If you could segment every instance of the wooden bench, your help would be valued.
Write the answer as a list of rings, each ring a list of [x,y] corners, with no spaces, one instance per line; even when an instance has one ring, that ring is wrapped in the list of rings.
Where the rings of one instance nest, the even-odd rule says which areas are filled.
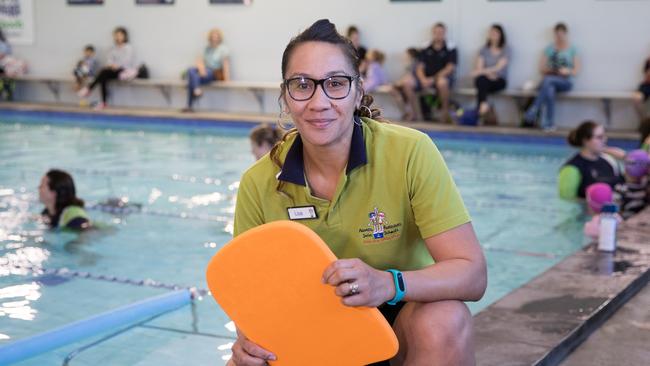
[[[251,92],[258,104],[260,113],[266,114],[264,97],[267,92],[280,92],[280,82],[219,81],[204,85],[203,89],[230,90],[242,90]],[[629,91],[609,92],[571,91],[566,93],[558,93],[558,99],[577,100],[601,100],[607,126],[611,126],[611,105],[613,101],[632,101],[634,92]],[[186,80],[174,79],[137,79],[129,81],[115,81],[122,85],[127,85],[158,88],[168,106],[172,105],[172,89],[177,88],[185,88],[187,84]],[[70,84],[74,82],[73,77],[49,77],[25,75],[14,79],[18,81],[41,83],[45,84],[52,93],[56,101],[59,103],[62,84]],[[524,99],[537,96],[536,90],[526,91],[519,89],[508,89],[493,95],[512,98],[517,102],[518,110],[522,111]],[[469,97],[476,97],[476,88],[455,88],[452,93],[456,96]],[[383,85],[371,94],[382,94],[390,96],[391,85]],[[433,91],[423,91],[425,95]]]
[[[69,82],[70,83],[74,82],[74,78],[50,77],[44,77],[29,75],[25,75],[13,78],[13,80],[18,81],[28,82],[41,83],[45,84],[52,93],[56,101],[60,101],[60,94],[61,84],[65,82]]]
[[[205,89],[238,90],[248,91],[252,93],[259,106],[260,113],[266,114],[264,99],[266,91],[280,91],[280,82],[258,82],[236,81],[221,81],[208,84],[201,86]],[[172,79],[133,79],[135,80],[125,81],[116,80],[115,82],[121,85],[127,85],[158,88],[169,107],[172,103],[172,90],[175,88],[185,88],[187,84],[186,80]],[[45,84],[53,95],[56,101],[60,103],[61,88],[63,84],[73,84],[75,80],[71,77],[50,77],[25,75],[14,79],[17,81],[40,83]]]
[[[600,92],[595,91],[572,91],[564,93],[557,93],[558,99],[575,100],[600,100],[602,105],[605,116],[605,122],[607,126],[611,126],[611,103],[618,100],[629,101],[633,100],[634,93],[626,91]],[[495,95],[513,98],[517,101],[518,109],[522,111],[523,105],[523,100],[530,98],[534,98],[537,94],[536,90],[527,91],[519,89],[508,89],[495,94]],[[477,93],[475,88],[459,88],[454,91],[455,95],[470,97],[475,97]]]
[[[634,92],[630,91],[615,91],[611,92],[587,91],[572,91],[564,93],[557,93],[558,99],[575,100],[600,100],[602,104],[607,126],[611,126],[611,105],[613,101],[633,101]],[[534,98],[537,94],[537,90],[526,91],[519,89],[508,89],[492,95],[507,97],[514,99],[518,105],[518,109],[521,111],[523,107],[523,101],[528,98]],[[477,93],[475,88],[457,88],[452,91],[453,96],[476,97]],[[372,94],[382,94],[389,95],[392,87],[389,85],[382,85]],[[435,90],[428,90],[421,93],[424,94],[435,93]]]
[[[222,81],[209,83],[201,86],[202,89],[231,90],[243,90],[251,92],[258,104],[259,108],[261,114],[266,114],[266,110],[264,100],[264,96],[267,91],[280,91],[280,82],[258,82],[236,81]],[[136,79],[131,81],[119,81],[123,84],[130,85],[155,87],[158,88],[169,106],[171,106],[171,93],[174,88],[185,88],[187,85],[187,81],[183,80],[146,79]]]

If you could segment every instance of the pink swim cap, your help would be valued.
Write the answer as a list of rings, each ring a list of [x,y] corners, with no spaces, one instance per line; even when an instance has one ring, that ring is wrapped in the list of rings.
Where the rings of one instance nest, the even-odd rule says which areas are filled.
[[[648,172],[650,165],[650,157],[646,151],[642,150],[635,150],[628,153],[625,158],[625,173],[631,177],[638,178],[645,176]]]
[[[606,203],[612,202],[613,197],[612,189],[608,184],[604,183],[596,183],[589,185],[586,189],[586,199],[589,206],[591,210],[595,213],[600,213],[603,206]]]

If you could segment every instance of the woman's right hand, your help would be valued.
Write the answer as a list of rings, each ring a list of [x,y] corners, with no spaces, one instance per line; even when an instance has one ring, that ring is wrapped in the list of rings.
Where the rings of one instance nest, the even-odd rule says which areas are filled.
[[[238,337],[232,348],[232,356],[231,361],[237,366],[262,366],[267,365],[267,361],[274,361],[277,359],[275,355],[249,340],[244,334],[237,329]]]

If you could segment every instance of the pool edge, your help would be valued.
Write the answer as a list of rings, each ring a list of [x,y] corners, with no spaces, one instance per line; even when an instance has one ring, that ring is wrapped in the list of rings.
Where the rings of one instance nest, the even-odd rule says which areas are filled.
[[[616,254],[601,253],[595,250],[593,243],[577,251],[549,269],[490,305],[474,316],[474,328],[476,335],[476,356],[478,365],[504,365],[513,363],[539,366],[556,365],[563,360],[648,283],[650,279],[650,227],[645,223],[650,222],[650,207],[623,223],[618,233],[619,249]],[[619,272],[614,271],[616,265],[626,262],[634,265]]]
[[[169,109],[113,108],[97,111],[84,107],[72,105],[33,103],[12,103],[2,102],[0,106],[0,114],[57,116],[61,117],[70,116],[76,118],[113,120],[118,119],[131,119],[142,122],[167,124],[174,123],[185,125],[200,125],[207,126],[214,125],[249,128],[260,123],[269,123],[274,124],[278,121],[275,116],[265,115],[225,113],[206,111],[190,113],[184,113]],[[547,132],[535,129],[527,129],[509,126],[482,126],[476,127],[438,124],[429,122],[412,122],[406,123],[390,121],[393,123],[419,130],[435,138],[464,139],[501,142],[516,142],[564,145],[567,131],[563,130]],[[613,145],[630,149],[636,148],[639,138],[637,132],[625,131],[609,131],[610,141]]]

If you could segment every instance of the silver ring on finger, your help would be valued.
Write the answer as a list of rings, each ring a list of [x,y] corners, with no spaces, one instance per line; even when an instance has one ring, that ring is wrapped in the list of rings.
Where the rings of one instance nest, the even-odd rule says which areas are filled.
[[[359,293],[359,287],[358,283],[350,283],[349,286],[349,290],[348,295],[354,295]]]

